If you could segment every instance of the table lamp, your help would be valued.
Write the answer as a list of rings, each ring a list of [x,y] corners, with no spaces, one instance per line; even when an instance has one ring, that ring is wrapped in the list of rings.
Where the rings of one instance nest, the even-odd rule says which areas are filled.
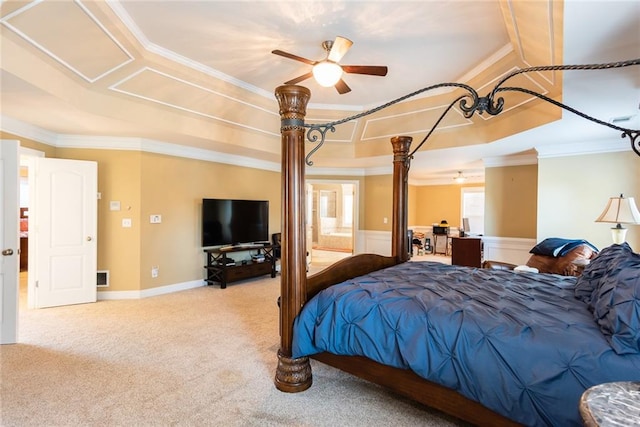
[[[627,229],[620,224],[640,224],[640,213],[636,205],[633,197],[624,198],[622,193],[619,197],[612,197],[610,198],[606,207],[602,213],[596,220],[596,222],[616,223],[616,226],[611,228],[613,243],[620,244],[625,242]]]

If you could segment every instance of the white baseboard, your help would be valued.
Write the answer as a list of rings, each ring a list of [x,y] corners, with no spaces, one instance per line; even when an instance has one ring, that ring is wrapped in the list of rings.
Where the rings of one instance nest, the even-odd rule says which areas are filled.
[[[202,280],[193,280],[195,281],[186,282],[138,291],[99,291],[97,294],[97,300],[112,300],[135,299],[139,299],[166,294],[182,291],[199,287],[206,286],[206,282]]]

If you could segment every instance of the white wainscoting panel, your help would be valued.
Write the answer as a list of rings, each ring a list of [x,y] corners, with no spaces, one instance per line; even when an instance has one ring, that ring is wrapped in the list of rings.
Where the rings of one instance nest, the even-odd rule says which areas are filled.
[[[516,238],[504,237],[482,236],[483,246],[483,259],[487,260],[507,262],[518,265],[525,265],[531,255],[529,252],[536,244],[536,239],[528,238]]]
[[[378,254],[384,256],[391,256],[391,232],[381,231],[366,231],[366,230],[358,233],[360,245],[357,245],[356,253],[369,253]]]

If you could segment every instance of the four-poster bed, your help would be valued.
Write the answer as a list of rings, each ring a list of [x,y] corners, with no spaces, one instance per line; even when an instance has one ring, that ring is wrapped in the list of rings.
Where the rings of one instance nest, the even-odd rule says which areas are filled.
[[[401,268],[409,258],[409,243],[407,239],[407,182],[411,156],[410,147],[413,138],[405,136],[394,137],[391,141],[393,149],[393,193],[392,248],[390,257],[371,254],[361,254],[342,260],[317,274],[307,277],[306,266],[304,181],[305,171],[305,132],[309,129],[309,140],[312,132],[319,132],[323,141],[325,131],[346,120],[322,126],[311,126],[304,123],[307,103],[310,97],[310,90],[300,86],[286,85],[276,89],[276,97],[280,106],[282,143],[282,239],[280,317],[281,342],[275,379],[276,388],[286,392],[300,392],[311,386],[312,378],[308,355],[300,356],[295,354],[308,344],[300,343],[303,326],[294,327],[302,311],[309,307],[312,300],[316,306],[319,293],[326,299],[325,291],[337,284],[373,273]],[[375,361],[373,357],[334,354],[325,350],[308,354],[315,359],[383,386],[426,405],[478,425],[516,425],[520,423],[535,424],[546,422],[525,416],[521,421],[489,408],[478,399],[466,397],[453,387],[441,385],[438,380],[428,380],[405,367],[397,367]],[[500,82],[487,97],[482,98],[471,88],[458,84],[446,84],[433,86],[424,90],[445,86],[461,87],[469,91],[467,95],[457,98],[451,105],[458,102],[461,110],[470,115],[477,111],[498,114],[502,108],[502,99],[494,99],[497,93],[508,90],[525,91],[519,88],[501,88],[509,76]],[[516,73],[546,69],[602,69],[640,64],[639,59],[621,63],[584,66],[533,67]],[[626,380],[640,380],[640,354],[634,354],[621,361],[622,370],[634,365],[633,377]],[[620,128],[599,122],[622,132],[624,137],[631,139],[633,150],[640,155],[638,131]],[[514,276],[523,277],[527,275],[509,272],[484,271],[484,275],[496,275],[498,283]],[[560,106],[592,121],[599,121],[541,95],[526,91],[542,99]],[[573,292],[576,278],[565,279],[572,283],[558,285],[558,292]],[[586,305],[579,314],[584,317]],[[309,155],[322,145],[321,141]],[[462,271],[462,275],[470,275],[469,271]],[[583,386],[590,385],[589,380],[585,380]]]

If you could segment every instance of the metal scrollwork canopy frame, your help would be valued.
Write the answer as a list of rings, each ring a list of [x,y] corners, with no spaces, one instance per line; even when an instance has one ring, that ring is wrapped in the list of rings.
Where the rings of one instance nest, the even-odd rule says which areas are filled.
[[[487,96],[481,98],[476,90],[468,85],[460,83],[441,83],[423,88],[364,112],[335,121],[323,124],[302,124],[308,130],[306,134],[307,140],[316,144],[306,156],[305,161],[307,165],[312,166],[311,156],[324,144],[327,131],[335,132],[335,126],[369,115],[422,93],[439,88],[448,87],[461,88],[467,92],[452,101],[416,148],[409,155],[409,159],[420,149],[454,105],[458,104],[465,118],[470,118],[475,113],[482,114],[486,112],[491,115],[498,115],[504,108],[504,99],[496,96],[501,92],[521,92],[531,95],[569,111],[583,118],[618,131],[622,132],[621,137],[630,139],[633,151],[640,156],[640,130],[628,129],[595,118],[562,103],[531,90],[519,87],[509,87],[503,86],[508,80],[517,75],[532,72],[555,71],[590,70],[600,70],[640,65],[640,59],[633,59],[624,61],[599,64],[540,66],[524,68],[510,73],[497,83]]]

